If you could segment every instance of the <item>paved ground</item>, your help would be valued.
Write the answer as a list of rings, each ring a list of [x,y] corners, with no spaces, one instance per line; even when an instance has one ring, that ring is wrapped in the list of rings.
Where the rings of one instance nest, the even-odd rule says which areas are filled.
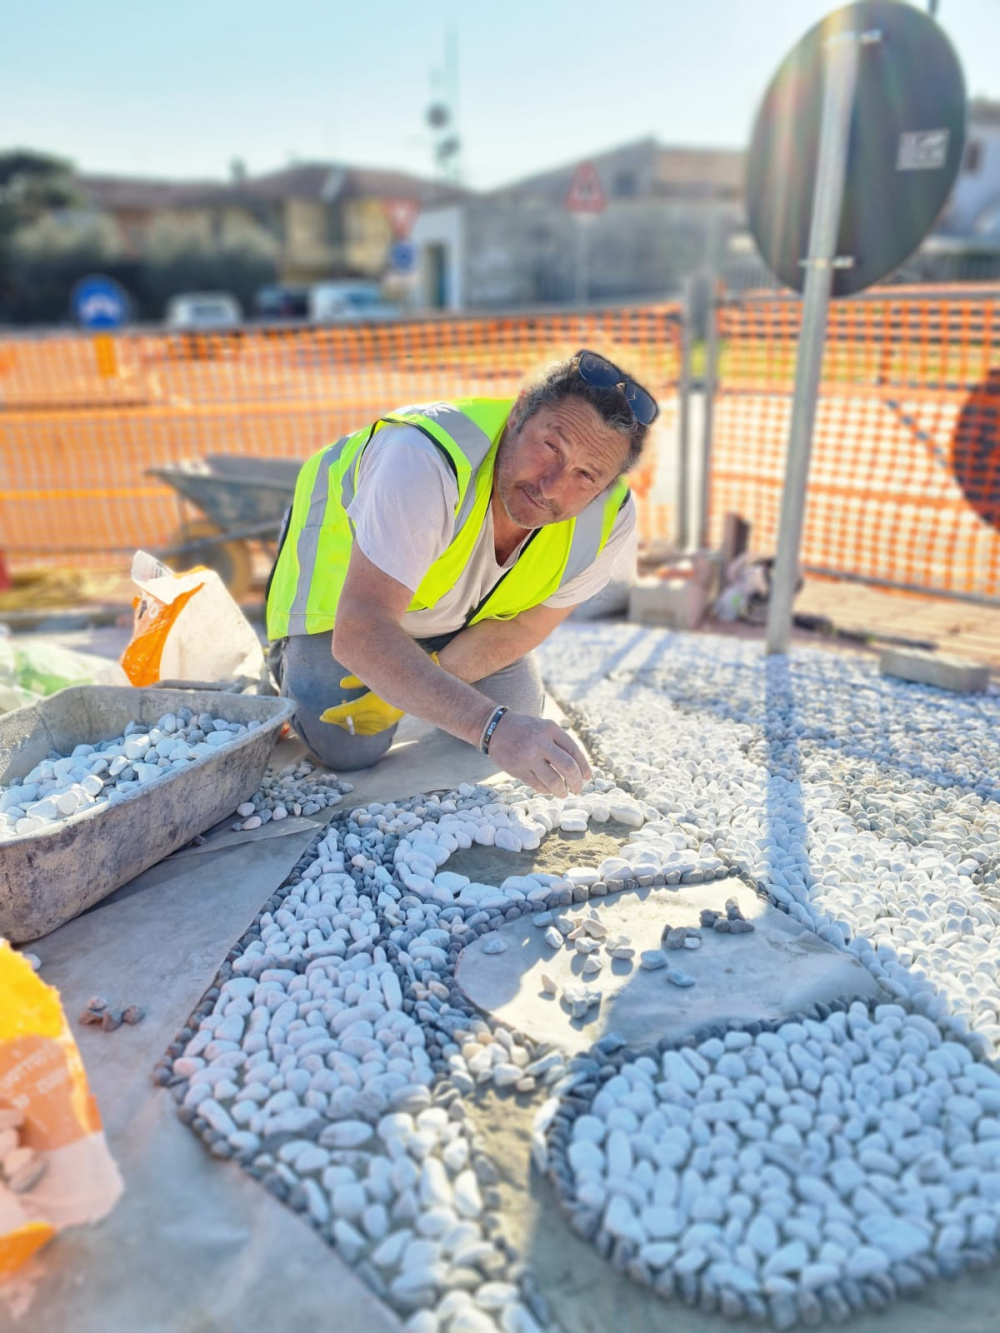
[[[596,1261],[593,1249],[575,1239],[558,1214],[549,1185],[528,1173],[526,1148],[532,1111],[512,1098],[489,1093],[475,1115],[495,1160],[503,1162],[504,1212],[512,1219],[512,1237],[535,1269],[561,1327],[573,1333],[612,1328],[651,1330],[668,1321],[677,1330],[722,1328],[720,1321],[668,1306]],[[937,639],[943,650],[985,660],[1000,668],[1000,610],[987,612],[939,599],[914,599],[843,584],[830,584],[811,583],[799,598],[799,608],[826,615],[845,628],[878,628],[915,637]],[[351,803],[402,796],[414,791],[483,776],[458,762],[445,737],[424,737],[415,731],[396,759],[360,780]],[[948,1327],[970,1333],[993,1329],[998,1276],[995,1272],[980,1278],[965,1278],[955,1286],[937,1284],[917,1306],[906,1303],[878,1323],[880,1327],[937,1330]],[[336,1255],[329,1254],[328,1280],[342,1283],[337,1326],[349,1331],[377,1326],[365,1292],[351,1284]],[[171,1119],[169,1131],[193,1169],[218,1177],[225,1190],[247,1188],[233,1179],[233,1172],[207,1160]],[[121,626],[58,637],[75,647],[115,655],[127,633]],[[98,1273],[101,1246],[95,1245],[92,1253],[106,1311],[111,1297],[107,1280],[116,1271],[127,1282],[128,1264]],[[141,1175],[136,1168],[131,1199],[113,1225],[124,1241],[120,1225],[143,1199]],[[242,1302],[219,1291],[211,1308],[231,1314]],[[79,1302],[84,1290],[74,1291],[71,1267],[63,1272],[64,1295]],[[264,1327],[264,1320],[255,1316],[235,1323],[219,1322],[215,1327]],[[133,1070],[132,1092],[147,1088],[144,1068]],[[760,637],[764,631],[740,625],[732,631],[742,637]],[[217,945],[223,950],[236,932],[232,925],[222,930]],[[101,1326],[92,1322],[61,1324],[72,1333]],[[838,643],[806,635],[799,640],[838,649]],[[125,1116],[106,1115],[113,1138],[120,1119],[125,1133]],[[866,1316],[852,1324],[859,1332],[875,1325],[874,1317]],[[282,1226],[284,1211],[267,1206],[277,1226]],[[128,1324],[120,1319],[102,1328],[126,1329]],[[90,980],[79,976],[75,983],[82,994]],[[186,996],[175,1017],[182,1018],[189,1000]],[[468,747],[453,747],[475,761]],[[58,1325],[37,1323],[43,1333]],[[254,907],[245,902],[239,909],[245,914]],[[166,1331],[181,1325],[156,1323]],[[317,1262],[327,1253],[315,1246]],[[289,1215],[288,1226],[302,1225]],[[59,975],[49,978],[62,986]],[[92,1279],[79,1279],[92,1288]]]
[[[843,581],[810,579],[796,601],[796,611],[827,616],[843,629],[888,633],[937,642],[939,651],[990,664],[995,672],[1000,672],[1000,604],[993,607],[945,598],[883,590]],[[817,636],[805,636],[804,640],[814,641]]]
[[[840,629],[859,634],[888,634],[935,643],[939,652],[990,665],[994,676],[1000,675],[1000,605],[993,607],[947,598],[885,590],[851,582],[810,577],[795,600],[795,612],[825,617]],[[867,646],[828,635],[795,629],[791,638],[794,644],[843,652],[859,652],[878,655],[880,642]],[[707,619],[699,632],[763,641],[766,629],[743,621],[727,624]]]

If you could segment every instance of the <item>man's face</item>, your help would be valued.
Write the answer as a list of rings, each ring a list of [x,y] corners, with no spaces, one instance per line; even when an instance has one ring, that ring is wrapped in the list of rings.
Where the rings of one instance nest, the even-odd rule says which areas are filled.
[[[543,407],[518,429],[509,429],[499,449],[495,477],[495,491],[508,518],[521,528],[531,529],[577,516],[625,469],[629,451],[629,440],[604,422],[596,410],[585,400],[569,397],[550,407]]]

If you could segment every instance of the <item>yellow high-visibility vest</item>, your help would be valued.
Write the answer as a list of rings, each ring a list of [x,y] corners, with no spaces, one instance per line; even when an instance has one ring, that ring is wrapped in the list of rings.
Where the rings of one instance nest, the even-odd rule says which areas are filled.
[[[378,431],[390,425],[406,424],[417,428],[438,447],[455,476],[458,490],[453,540],[428,570],[407,610],[432,608],[456,583],[467,564],[490,503],[496,454],[514,399],[470,398],[412,408],[386,417],[322,449],[305,463],[297,480],[289,522],[274,569],[267,598],[267,629],[270,640],[331,630],[351,555],[353,535],[347,509],[353,499],[363,452]],[[542,602],[592,564],[608,539],[616,517],[630,492],[620,479],[575,518],[542,526],[532,533],[515,564],[467,619],[469,624],[487,618],[508,619]]]

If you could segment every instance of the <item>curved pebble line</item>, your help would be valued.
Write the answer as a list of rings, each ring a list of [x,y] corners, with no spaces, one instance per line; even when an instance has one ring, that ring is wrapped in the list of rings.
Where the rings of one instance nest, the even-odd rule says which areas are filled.
[[[731,1318],[769,1319],[780,1329],[844,1318],[867,1307],[883,1309],[898,1295],[913,1295],[932,1279],[994,1264],[1000,1236],[1000,1073],[975,1059],[967,1044],[944,1039],[934,1023],[895,1004],[817,1005],[814,1016],[775,1024],[736,1026],[636,1056],[623,1050],[561,1099],[551,1099],[536,1117],[536,1132],[546,1134],[546,1169],[572,1227],[620,1270],[664,1296]]]

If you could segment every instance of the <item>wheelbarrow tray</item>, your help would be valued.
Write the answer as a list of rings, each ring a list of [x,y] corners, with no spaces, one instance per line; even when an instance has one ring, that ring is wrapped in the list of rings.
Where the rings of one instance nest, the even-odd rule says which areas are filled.
[[[22,778],[53,749],[67,756],[77,744],[93,744],[121,736],[130,720],[152,725],[163,715],[185,707],[240,723],[260,722],[259,728],[241,735],[213,755],[204,755],[131,793],[115,805],[100,804],[38,832],[0,841],[0,934],[16,944],[35,940],[67,922],[225,817],[257,790],[282,727],[295,710],[288,699],[149,687],[73,686],[32,705],[0,715],[0,783],[7,786]]]
[[[302,465],[300,461],[284,459],[250,458],[238,455],[210,455],[196,465],[154,468],[149,471],[198,508],[224,532],[249,525],[278,526],[294,494],[295,482]]]

